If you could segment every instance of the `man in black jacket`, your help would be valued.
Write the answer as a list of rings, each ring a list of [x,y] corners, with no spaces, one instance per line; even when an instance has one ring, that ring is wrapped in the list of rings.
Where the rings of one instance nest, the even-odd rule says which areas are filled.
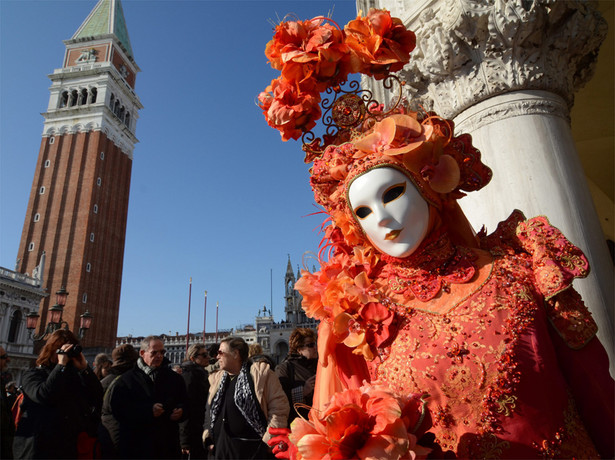
[[[101,424],[99,428],[99,440],[101,448],[102,458],[109,459],[119,458],[119,423],[112,413],[110,405],[110,401],[116,385],[119,380],[121,375],[134,367],[139,357],[139,353],[131,344],[121,344],[112,351],[112,365],[108,370],[108,374],[101,381],[104,393],[101,417]]]
[[[119,458],[179,458],[181,454],[179,438],[179,422],[184,419],[184,410],[187,399],[186,387],[181,376],[170,369],[164,358],[165,351],[162,339],[157,336],[148,336],[141,342],[140,356],[135,367],[123,374],[116,383],[110,399],[111,412],[119,423]]]
[[[202,437],[204,429],[204,425],[207,401],[209,390],[208,372],[204,368],[209,365],[209,354],[204,344],[193,344],[188,349],[188,360],[182,363],[182,377],[186,385],[188,395],[187,416],[187,420],[180,423],[180,441],[182,449],[182,454],[190,456],[190,459],[206,459],[207,455],[203,445]]]

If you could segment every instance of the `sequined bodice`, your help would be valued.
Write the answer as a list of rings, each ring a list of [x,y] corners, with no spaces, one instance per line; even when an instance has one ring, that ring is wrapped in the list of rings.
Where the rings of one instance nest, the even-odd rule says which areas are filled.
[[[422,304],[396,305],[396,312],[402,320],[397,337],[390,349],[384,350],[380,357],[383,361],[377,368],[377,377],[402,394],[429,393],[428,401],[437,441],[444,451],[450,450],[471,458],[499,458],[511,447],[508,441],[509,424],[532,423],[528,418],[522,419],[515,416],[523,407],[525,395],[534,386],[536,394],[545,393],[545,400],[552,396],[555,404],[545,406],[545,412],[554,407],[562,408],[555,421],[546,424],[543,435],[535,433],[535,439],[527,439],[527,453],[537,454],[537,445],[557,430],[567,403],[566,393],[552,394],[548,388],[533,381],[540,379],[540,373],[530,371],[523,366],[535,360],[535,355],[544,353],[541,347],[547,347],[548,335],[545,331],[546,320],[540,297],[533,285],[531,264],[526,258],[514,256],[495,259],[487,280],[476,285],[473,293],[454,304],[445,313],[434,313],[420,308]],[[528,349],[528,344],[533,344],[534,349]]]

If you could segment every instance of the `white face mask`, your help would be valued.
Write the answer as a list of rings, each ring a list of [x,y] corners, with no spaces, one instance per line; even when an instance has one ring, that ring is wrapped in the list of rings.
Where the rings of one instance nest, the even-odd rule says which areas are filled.
[[[357,177],[351,184],[348,191],[348,198],[352,209],[358,221],[371,243],[380,251],[391,256],[400,258],[407,257],[415,251],[427,233],[429,222],[429,208],[427,203],[410,180],[399,170],[389,167],[379,167],[371,170]]]

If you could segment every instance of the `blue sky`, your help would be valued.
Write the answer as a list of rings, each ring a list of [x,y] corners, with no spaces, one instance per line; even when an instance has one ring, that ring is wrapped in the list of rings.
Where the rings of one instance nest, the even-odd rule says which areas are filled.
[[[317,252],[323,215],[308,216],[317,211],[308,181],[308,165],[304,164],[300,142],[281,142],[278,132],[268,127],[254,99],[278,73],[268,66],[263,48],[272,35],[272,23],[292,12],[302,20],[333,11],[332,18],[342,26],[356,16],[355,1],[288,1],[122,0],[122,4],[136,62],[143,71],[137,76],[136,91],[143,105],[135,132],[139,140],[134,154],[118,335],[186,332],[189,280],[192,276],[191,332],[202,331],[204,291],[208,290],[207,331],[215,331],[215,304],[220,303],[219,328],[229,328],[252,323],[259,309],[272,306],[276,321],[284,318],[284,275],[289,254],[295,273],[305,252]],[[0,266],[14,268],[43,128],[42,112],[47,110],[50,82],[47,76],[61,66],[65,48],[62,40],[70,39],[95,5],[97,0],[0,0]]]

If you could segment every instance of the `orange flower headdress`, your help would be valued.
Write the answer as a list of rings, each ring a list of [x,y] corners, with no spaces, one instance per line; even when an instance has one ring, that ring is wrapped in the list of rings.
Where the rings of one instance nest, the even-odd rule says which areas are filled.
[[[382,164],[393,165],[410,177],[426,200],[437,208],[464,195],[464,191],[479,190],[491,180],[491,170],[481,163],[479,151],[472,146],[470,135],[453,136],[453,121],[443,119],[434,114],[423,114],[407,110],[401,102],[401,89],[394,108],[385,113],[367,90],[361,90],[357,81],[350,81],[348,90],[341,89],[351,73],[361,73],[382,80],[385,88],[391,89],[395,83],[404,85],[390,73],[403,69],[415,45],[415,35],[387,11],[371,9],[365,17],[359,16],[342,29],[329,19],[320,17],[309,20],[283,22],[276,27],[273,39],[267,44],[265,53],[272,67],[282,72],[257,99],[269,125],[279,130],[283,140],[302,138],[306,162],[314,162],[311,171],[311,184],[316,200],[327,212],[349,246],[362,242],[362,233],[346,203],[346,190],[349,183],[356,175]],[[322,115],[326,132],[318,139],[312,131]],[[322,99],[321,92],[326,92],[328,98]]]
[[[320,17],[311,20],[283,22],[276,27],[273,39],[267,44],[266,54],[272,66],[282,72],[259,97],[259,104],[269,125],[279,130],[283,140],[302,138],[306,163],[313,162],[310,181],[316,200],[330,216],[331,224],[326,227],[323,249],[335,249],[329,261],[321,261],[321,270],[316,273],[303,272],[295,287],[303,295],[303,306],[308,316],[328,321],[336,342],[343,343],[371,361],[376,348],[387,346],[395,335],[396,327],[392,310],[385,306],[386,300],[375,286],[376,274],[384,265],[381,256],[367,241],[348,204],[346,195],[349,184],[358,175],[372,168],[387,165],[397,168],[409,177],[426,200],[438,210],[455,210],[455,201],[467,192],[480,189],[490,181],[492,171],[480,161],[480,152],[472,146],[470,135],[453,136],[454,123],[432,114],[409,111],[402,102],[401,81],[390,73],[403,69],[415,44],[415,35],[387,11],[371,9],[365,17],[359,16],[342,29],[329,19]],[[358,72],[381,80],[386,90],[399,86],[399,94],[393,108],[387,111],[373,99],[369,91],[360,89],[358,81],[346,82],[350,74]],[[319,138],[312,132],[320,118],[326,132]]]

